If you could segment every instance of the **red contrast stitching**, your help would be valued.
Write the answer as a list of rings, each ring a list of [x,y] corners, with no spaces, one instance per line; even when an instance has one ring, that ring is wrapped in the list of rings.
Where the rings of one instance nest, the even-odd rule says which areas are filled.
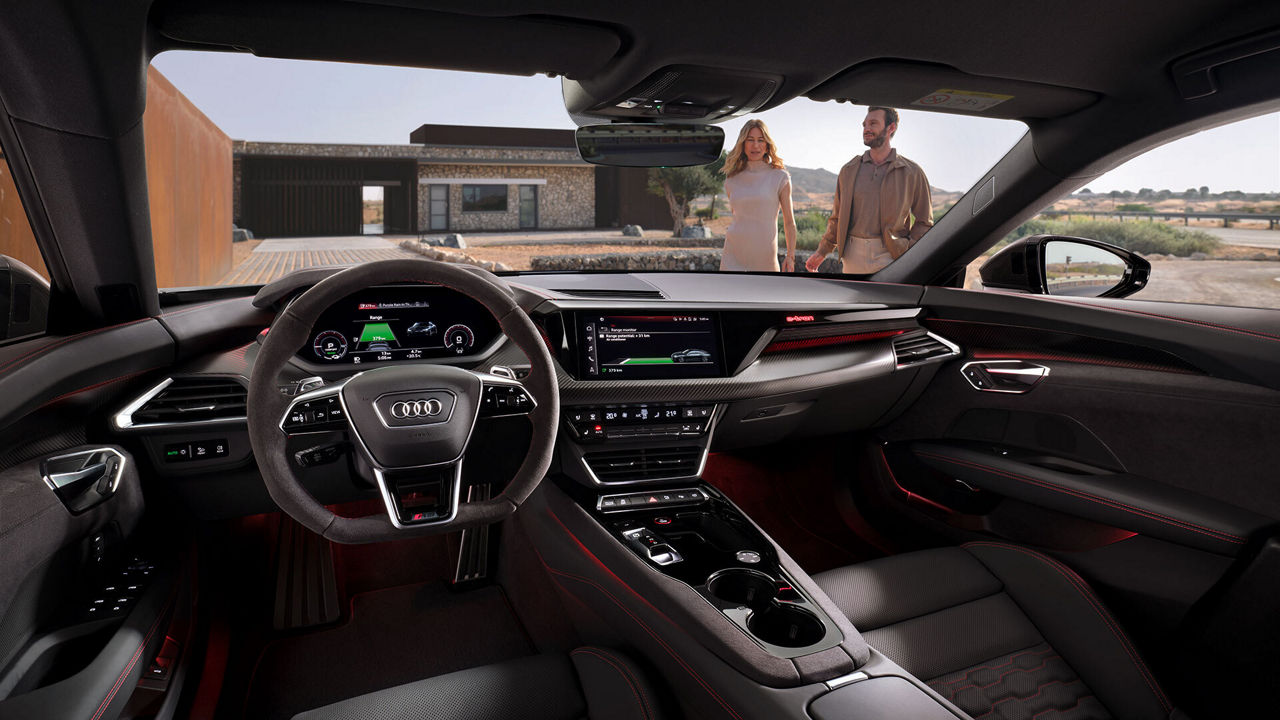
[[[1080,307],[1139,315],[1157,318],[1240,334],[1246,335],[1274,341],[1280,341],[1280,336],[1267,333],[1210,322],[1177,317],[1133,309],[1103,306],[1057,298],[1041,296],[1035,299],[1050,301]]]
[[[628,607],[602,586],[590,579],[556,569],[548,564],[535,546],[534,551],[541,563],[548,572],[587,584],[600,591],[643,629],[712,697],[733,717],[742,720],[741,716],[690,666],[662,638]],[[604,567],[602,563],[566,528],[549,509],[549,514],[593,561]],[[610,571],[608,572],[629,591],[656,611],[651,604]],[[678,627],[671,619],[658,611],[659,615]]]
[[[966,690],[971,689],[984,689],[992,687],[1001,683],[1005,677],[1015,673],[1024,672],[1030,672],[1044,668],[1046,664],[1052,658],[1046,657],[1041,659],[1040,663],[1035,666],[1027,668],[1016,667],[1000,674],[994,681],[984,684],[973,683],[952,689],[947,692],[949,698],[953,697]]]
[[[995,670],[1012,664],[1019,658],[1028,655],[1042,655],[1053,652],[1052,648],[1045,648],[1047,649],[1035,652],[1027,651],[1020,652],[1012,657],[1006,662],[992,666],[978,666],[965,671],[965,676],[957,679],[939,683],[935,686],[930,683],[935,689],[958,682],[962,682],[966,680],[974,673],[986,670]]]
[[[118,382],[134,378],[156,370],[158,366],[146,369],[107,380],[75,390],[67,392],[52,399],[42,405],[42,408],[60,401],[74,395],[98,388]]]
[[[4,372],[28,359],[45,353],[53,349],[71,342],[110,330],[128,326],[151,320],[151,318],[142,318],[137,320],[101,328],[66,337],[54,342],[32,350],[20,356],[15,358],[0,366],[0,372]]]
[[[587,578],[564,572],[551,567],[542,561],[548,571],[554,574],[588,584],[601,592],[645,630],[677,663],[733,717],[742,720],[741,716],[704,680],[654,631],[611,593],[597,583]]]
[[[171,594],[148,632],[119,676],[115,684],[99,706],[91,720],[100,720],[103,716],[110,703],[122,686],[153,636],[166,616],[168,609],[174,598]]]
[[[608,656],[604,651],[593,648],[580,648],[570,654],[575,655],[590,655],[596,657],[612,667],[620,674],[630,687],[633,693],[645,719],[648,720],[652,717],[649,708],[648,704],[642,694],[638,683],[624,664],[614,658]]]
[[[975,720],[984,717],[993,713],[998,705],[1014,700],[1024,701],[1037,697],[1043,693],[1045,689],[1052,685],[1059,685],[1066,687],[1077,684],[1083,684],[1079,679],[1069,682],[1059,681],[1055,680],[1040,686],[1036,693],[1025,697],[1011,696],[1000,700],[992,704],[990,708],[985,712],[979,715],[973,716]],[[1078,698],[1077,704],[1080,702]]]
[[[961,547],[991,547],[1018,552],[1044,563],[1058,572],[1083,596],[1117,639],[1165,711],[1171,710],[1172,706],[1145,664],[1141,659],[1118,624],[1093,593],[1087,582],[1067,566],[1045,555],[1016,546],[993,542],[971,542]]]
[[[1099,496],[1080,490],[1065,487],[974,462],[925,452],[917,452],[918,456],[931,458],[953,464],[985,471],[1037,486],[1110,506],[1116,509],[1208,536],[1213,539],[1235,544],[1241,544],[1245,541],[1242,537],[1126,504],[1120,501]]]

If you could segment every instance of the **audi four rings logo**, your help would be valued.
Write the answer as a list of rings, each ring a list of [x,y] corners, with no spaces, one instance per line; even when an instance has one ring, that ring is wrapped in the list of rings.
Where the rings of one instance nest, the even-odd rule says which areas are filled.
[[[393,418],[400,419],[425,418],[437,415],[444,409],[439,400],[432,398],[423,400],[398,401],[390,406],[390,413]]]

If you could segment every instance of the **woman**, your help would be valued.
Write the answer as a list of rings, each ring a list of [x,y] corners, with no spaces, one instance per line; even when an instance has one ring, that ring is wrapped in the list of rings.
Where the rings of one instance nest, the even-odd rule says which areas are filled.
[[[727,157],[724,168],[726,179],[724,186],[729,199],[733,221],[727,230],[720,269],[735,271],[778,271],[777,216],[782,211],[787,253],[780,269],[785,272],[793,272],[795,265],[796,226],[792,209],[790,178],[763,121],[753,118],[744,124],[736,144]]]

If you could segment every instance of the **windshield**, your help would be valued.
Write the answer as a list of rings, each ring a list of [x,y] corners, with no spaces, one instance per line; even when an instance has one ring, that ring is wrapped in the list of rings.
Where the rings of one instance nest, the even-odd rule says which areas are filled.
[[[267,59],[241,54],[170,52],[157,57],[149,74],[145,132],[157,277],[160,287],[261,284],[303,267],[415,256],[474,264],[496,271],[653,270],[872,273],[886,266],[922,237],[1026,131],[1022,123],[897,108],[876,108],[799,99],[769,111],[724,123],[725,153],[711,165],[686,168],[624,168],[589,165],[579,157],[557,79]]]

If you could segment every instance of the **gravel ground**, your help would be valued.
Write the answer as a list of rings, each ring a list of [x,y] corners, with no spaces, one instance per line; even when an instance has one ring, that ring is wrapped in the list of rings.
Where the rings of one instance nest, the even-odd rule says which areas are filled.
[[[1270,261],[1153,261],[1150,282],[1146,288],[1132,296],[1134,299],[1200,303],[1244,307],[1280,308],[1280,262]]]

